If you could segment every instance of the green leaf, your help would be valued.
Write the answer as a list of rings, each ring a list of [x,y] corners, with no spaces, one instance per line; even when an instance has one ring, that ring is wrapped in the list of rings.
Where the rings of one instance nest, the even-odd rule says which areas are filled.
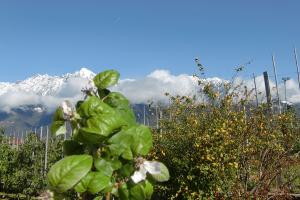
[[[58,191],[63,192],[64,192],[70,189],[75,185],[89,172],[91,168],[93,163],[93,159],[92,156],[88,155],[72,155],[74,156],[69,156],[62,159],[53,165],[49,171],[48,175],[48,179],[51,186],[55,187]]]
[[[120,76],[118,72],[114,70],[106,70],[108,71],[104,71],[95,76],[93,80],[95,85],[98,89],[104,89],[116,84],[118,82],[119,76]]]
[[[128,99],[125,96],[118,92],[112,92],[108,94],[104,100],[104,102],[111,106],[111,107],[116,108],[130,108],[130,104]]]
[[[162,163],[160,163],[160,169],[161,173],[159,174],[152,174],[150,175],[154,178],[153,179],[159,182],[163,182],[168,181],[170,177],[168,168]]]
[[[134,165],[131,163],[126,163],[128,164],[124,164],[118,171],[118,174],[123,177],[126,178],[124,177],[128,177],[132,175],[135,169],[134,170]]]
[[[85,177],[83,177],[80,181],[74,188],[76,192],[81,193],[86,192],[88,189],[88,187],[91,181],[94,177],[94,176],[93,172],[89,172]]]
[[[136,120],[135,115],[132,109],[131,109],[129,101],[121,94],[117,92],[111,92],[103,101],[112,107],[117,109],[117,110],[125,121],[126,121],[129,126],[131,125],[135,125],[136,124]]]
[[[140,184],[137,184],[131,188],[130,189],[130,200],[144,200],[146,197],[145,191],[143,186],[142,183],[138,183]]]
[[[93,96],[89,96],[86,101],[85,101],[78,106],[77,112],[80,116],[84,118],[88,118],[94,116],[98,116],[99,114],[114,113],[114,111],[112,108],[97,97]]]
[[[132,158],[131,145],[134,140],[133,136],[124,131],[125,130],[121,131],[112,136],[108,141],[110,145],[109,146],[110,151],[112,155],[119,156],[121,156],[126,159],[131,160]]]
[[[65,140],[63,143],[63,149],[64,155],[68,156],[71,155],[76,155],[83,154],[84,150],[84,149],[83,145],[82,145],[76,141],[74,140]]]
[[[123,130],[117,133],[110,138],[108,142],[110,143],[109,148],[113,155],[120,156],[120,155],[125,159],[130,160],[132,159],[134,155],[147,155],[152,147],[152,137],[151,132],[149,128],[145,126],[140,125],[138,126],[134,126],[126,130]]]
[[[151,199],[153,192],[154,191],[153,186],[149,181],[145,180],[144,184],[144,188],[146,199],[151,200]]]
[[[117,160],[111,160],[100,158],[96,159],[95,158],[94,164],[95,168],[99,171],[108,176],[111,176],[114,170],[119,169],[121,166],[122,165],[120,161],[116,159]]]
[[[99,90],[98,88],[98,94],[101,99],[102,99],[107,96],[110,92],[110,90],[106,89],[101,89]]]
[[[129,192],[127,186],[127,185],[128,184],[124,183],[119,187],[118,192],[118,194],[121,200],[129,200]]]
[[[111,177],[107,176],[101,172],[89,172],[75,187],[76,192],[83,193],[83,192],[88,191],[94,194],[99,192],[101,191],[110,185],[110,178]]]
[[[63,111],[61,107],[58,107],[54,114],[53,119],[53,121],[51,125],[50,130],[52,134],[52,135],[56,136],[59,135],[64,134],[66,133],[66,129],[64,116]]]
[[[134,136],[134,141],[132,144],[132,151],[137,155],[147,155],[152,147],[153,145],[152,139],[152,135],[150,130],[148,127],[141,125],[140,125],[127,130],[128,133]]]
[[[53,116],[53,121],[65,121],[64,116],[63,110],[62,107],[58,107],[55,112]]]
[[[93,199],[94,200],[102,200],[104,198],[101,196],[102,197],[98,196]]]
[[[113,113],[114,114],[103,114],[89,118],[83,126],[79,130],[82,134],[83,138],[88,142],[92,144],[97,144],[101,142],[104,138],[109,136],[118,130],[127,123],[122,120],[121,116]]]
[[[65,121],[54,121],[51,125],[50,130],[52,134],[52,135],[56,136],[64,134],[66,134],[67,130],[66,131]]]

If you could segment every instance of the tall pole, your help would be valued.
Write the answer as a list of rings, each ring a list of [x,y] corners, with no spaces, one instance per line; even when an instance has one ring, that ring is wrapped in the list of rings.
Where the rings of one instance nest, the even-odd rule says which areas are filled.
[[[255,92],[256,102],[257,108],[259,104],[258,99],[258,95],[256,82],[256,78],[254,72],[253,74],[254,86]]]
[[[40,129],[40,141],[42,141],[43,133],[43,126],[41,126]]]
[[[21,135],[21,141],[23,145],[24,142],[24,135],[22,130]]]
[[[46,173],[47,167],[48,152],[48,143],[49,133],[49,129],[47,125],[46,132],[46,142],[45,151],[45,155],[44,170],[45,174]]]
[[[287,91],[286,86],[286,82],[291,79],[288,77],[283,77],[282,79],[284,83],[284,88],[285,102],[285,110],[287,110],[287,94],[286,89]]]
[[[268,74],[266,70],[264,73],[263,71],[264,79],[266,93],[267,101],[268,106],[270,107],[272,106],[271,97],[270,88]]]
[[[65,122],[66,131],[64,135],[64,140],[68,139],[67,138],[67,122]]]
[[[19,150],[19,131],[17,131],[16,136],[17,134],[16,140],[17,146],[17,150]]]
[[[281,104],[280,100],[278,87],[277,74],[276,66],[275,57],[273,53],[272,58],[273,67],[275,79],[276,88],[277,98],[279,110],[279,114],[281,114]]]
[[[156,105],[156,111],[155,109],[156,114],[155,112],[156,118],[156,127],[158,131],[159,128],[159,118],[158,109],[158,105]]]
[[[14,130],[14,145],[16,145],[16,132]]]
[[[299,68],[298,59],[297,52],[296,48],[294,48],[294,52],[295,62],[297,70],[297,74],[298,80],[299,90],[300,88],[300,75]]]
[[[143,113],[144,123],[144,125],[146,125],[146,108],[144,103]]]

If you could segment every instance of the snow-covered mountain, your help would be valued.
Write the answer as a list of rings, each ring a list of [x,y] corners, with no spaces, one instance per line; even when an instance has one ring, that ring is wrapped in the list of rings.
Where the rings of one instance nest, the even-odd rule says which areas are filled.
[[[49,124],[51,121],[51,117],[54,110],[62,101],[67,99],[74,103],[78,100],[83,98],[82,90],[96,74],[87,68],[83,68],[73,73],[69,73],[59,76],[42,75],[38,74],[21,81],[18,81],[14,83],[0,82],[0,126],[8,127],[20,130],[26,128],[36,127]],[[138,113],[142,110],[143,105],[152,102],[168,103],[168,97],[164,96],[166,92],[172,95],[194,95],[197,91],[198,79],[192,76],[184,74],[176,75],[172,75],[168,70],[156,70],[146,76],[139,79],[124,79],[120,80],[118,85],[110,89],[121,92],[129,99],[134,106],[136,113]],[[217,78],[210,78],[201,81],[211,83],[215,85],[221,84],[224,80]],[[142,116],[142,114],[136,114],[139,121],[138,116]]]
[[[16,83],[0,82],[0,97],[5,94],[9,92],[21,92],[32,93],[38,95],[45,96],[49,95],[52,96],[58,94],[65,82],[66,84],[70,79],[75,78],[92,79],[95,75],[96,74],[86,68],[81,68],[80,70],[75,72],[76,73],[68,73],[64,75],[60,76],[50,76],[46,74],[44,75],[37,74],[22,81],[17,81]]]
[[[67,99],[74,103],[78,100],[83,98],[82,89],[86,87],[89,82],[96,74],[87,68],[82,68],[74,73],[68,73],[60,76],[40,75],[35,75],[24,80],[13,83],[4,82],[0,82],[0,126],[4,126],[10,128],[20,130],[50,124],[53,112],[55,108],[60,105],[62,101]],[[144,105],[152,102],[162,104],[167,104],[170,98],[165,96],[165,92],[171,95],[180,95],[191,96],[199,93],[198,78],[185,74],[174,75],[166,70],[156,70],[151,73],[139,79],[121,79],[118,84],[111,89],[122,93],[130,100],[136,113],[138,120],[142,120],[141,116],[144,109]],[[292,80],[287,83],[288,102],[299,103],[300,93],[298,89],[298,84]],[[228,81],[216,77],[199,80],[204,83],[209,83],[217,87]],[[257,87],[259,92],[262,92],[259,99],[264,98],[264,88],[263,77],[257,77]],[[243,80],[248,88],[253,88],[253,80]],[[280,91],[284,91],[282,85],[279,86]],[[270,82],[271,88],[275,84]]]
[[[88,83],[96,74],[87,68],[81,68],[80,70],[73,73],[69,73],[59,76],[42,75],[38,74],[21,81],[18,81],[14,83],[0,82],[0,111],[6,111],[8,112],[13,108],[36,105],[40,105],[44,106],[44,109],[52,110],[60,104],[63,100],[68,99],[74,102],[83,97],[82,96],[81,89],[85,87]],[[168,102],[168,98],[164,95],[166,92],[172,95],[193,95],[197,90],[198,79],[192,76],[184,74],[178,75],[176,76],[165,70],[156,70],[147,76],[140,79],[126,79],[120,80],[119,84],[111,89],[122,92],[133,104],[146,103],[150,101],[159,102]],[[204,82],[209,82],[215,85],[220,85],[224,80],[215,77],[202,80]],[[44,111],[40,106],[34,109],[38,112]]]

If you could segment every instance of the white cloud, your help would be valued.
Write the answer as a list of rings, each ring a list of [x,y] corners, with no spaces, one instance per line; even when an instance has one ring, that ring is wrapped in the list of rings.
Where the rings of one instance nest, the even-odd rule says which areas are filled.
[[[156,70],[147,76],[143,78],[136,80],[127,80],[121,81],[118,85],[113,88],[114,91],[118,91],[125,95],[132,103],[146,103],[150,101],[166,103],[168,102],[168,97],[164,96],[166,92],[172,95],[186,95],[190,96],[195,94],[196,88],[196,84],[195,79],[191,76],[183,74],[177,76],[173,75],[168,71],[164,70]]]
[[[156,70],[148,75],[139,79],[126,79],[120,80],[119,84],[113,87],[112,90],[121,92],[133,103],[147,103],[151,101],[163,103],[168,103],[169,99],[165,95],[165,93],[169,93],[172,95],[181,95],[192,96],[198,91],[197,80],[192,76],[186,74],[174,75],[166,70]],[[83,77],[70,77],[65,80],[55,92],[50,95],[40,96],[37,92],[25,91],[18,87],[14,90],[14,85],[6,88],[8,88],[6,92],[0,95],[0,110],[8,112],[13,108],[20,106],[40,104],[46,106],[49,111],[53,111],[63,100],[69,100],[75,104],[76,101],[83,98],[83,95],[81,91],[88,83],[88,79]],[[288,101],[295,103],[300,102],[300,91],[297,83],[294,79],[287,82],[287,93]],[[256,80],[259,93],[259,101],[265,101],[265,89],[263,76],[259,76]],[[236,82],[243,81],[250,91],[253,87],[254,89],[253,79],[244,79],[238,78]],[[279,86],[280,95],[282,100],[284,99],[284,86],[281,82]],[[272,94],[274,100],[276,95],[276,90],[272,89]],[[274,82],[270,80],[271,89],[275,87]],[[221,79],[213,78],[209,80],[217,82]],[[252,97],[254,100],[254,92]]]

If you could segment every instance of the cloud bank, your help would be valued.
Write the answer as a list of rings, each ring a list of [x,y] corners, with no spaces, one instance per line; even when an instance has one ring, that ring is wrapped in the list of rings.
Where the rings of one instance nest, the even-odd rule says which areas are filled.
[[[193,76],[185,74],[175,75],[166,70],[156,70],[148,75],[139,79],[124,79],[111,89],[122,93],[134,104],[141,103],[158,102],[166,105],[170,100],[165,95],[166,92],[172,95],[179,95],[192,96],[196,94],[199,89],[197,85],[197,81]],[[64,100],[69,100],[74,103],[78,100],[84,97],[81,91],[87,85],[89,80],[85,77],[70,77],[62,80],[60,77],[55,77],[60,80],[55,85],[57,88],[55,92],[51,94],[43,95],[35,91],[25,90],[19,87],[10,87],[4,93],[0,94],[0,111],[10,112],[12,108],[29,105],[41,105],[47,108],[48,111],[52,111]],[[289,80],[286,85],[288,101],[295,103],[300,103],[300,91],[298,87],[298,83],[294,80]],[[263,75],[256,78],[257,85],[257,89],[259,93],[258,97],[260,102],[265,101],[265,89]],[[241,78],[237,78],[236,82],[241,82],[242,80],[244,84],[250,91],[254,86],[253,79],[246,80]],[[275,99],[276,93],[274,81],[270,81],[271,91],[273,99]],[[284,99],[284,86],[282,82],[279,85],[280,96],[283,101]],[[222,81],[218,78],[211,78],[210,81],[215,82]],[[52,82],[48,82],[48,86],[51,87]],[[2,90],[1,85],[5,84],[0,82],[0,90]],[[253,100],[254,98],[254,92],[253,94]]]

